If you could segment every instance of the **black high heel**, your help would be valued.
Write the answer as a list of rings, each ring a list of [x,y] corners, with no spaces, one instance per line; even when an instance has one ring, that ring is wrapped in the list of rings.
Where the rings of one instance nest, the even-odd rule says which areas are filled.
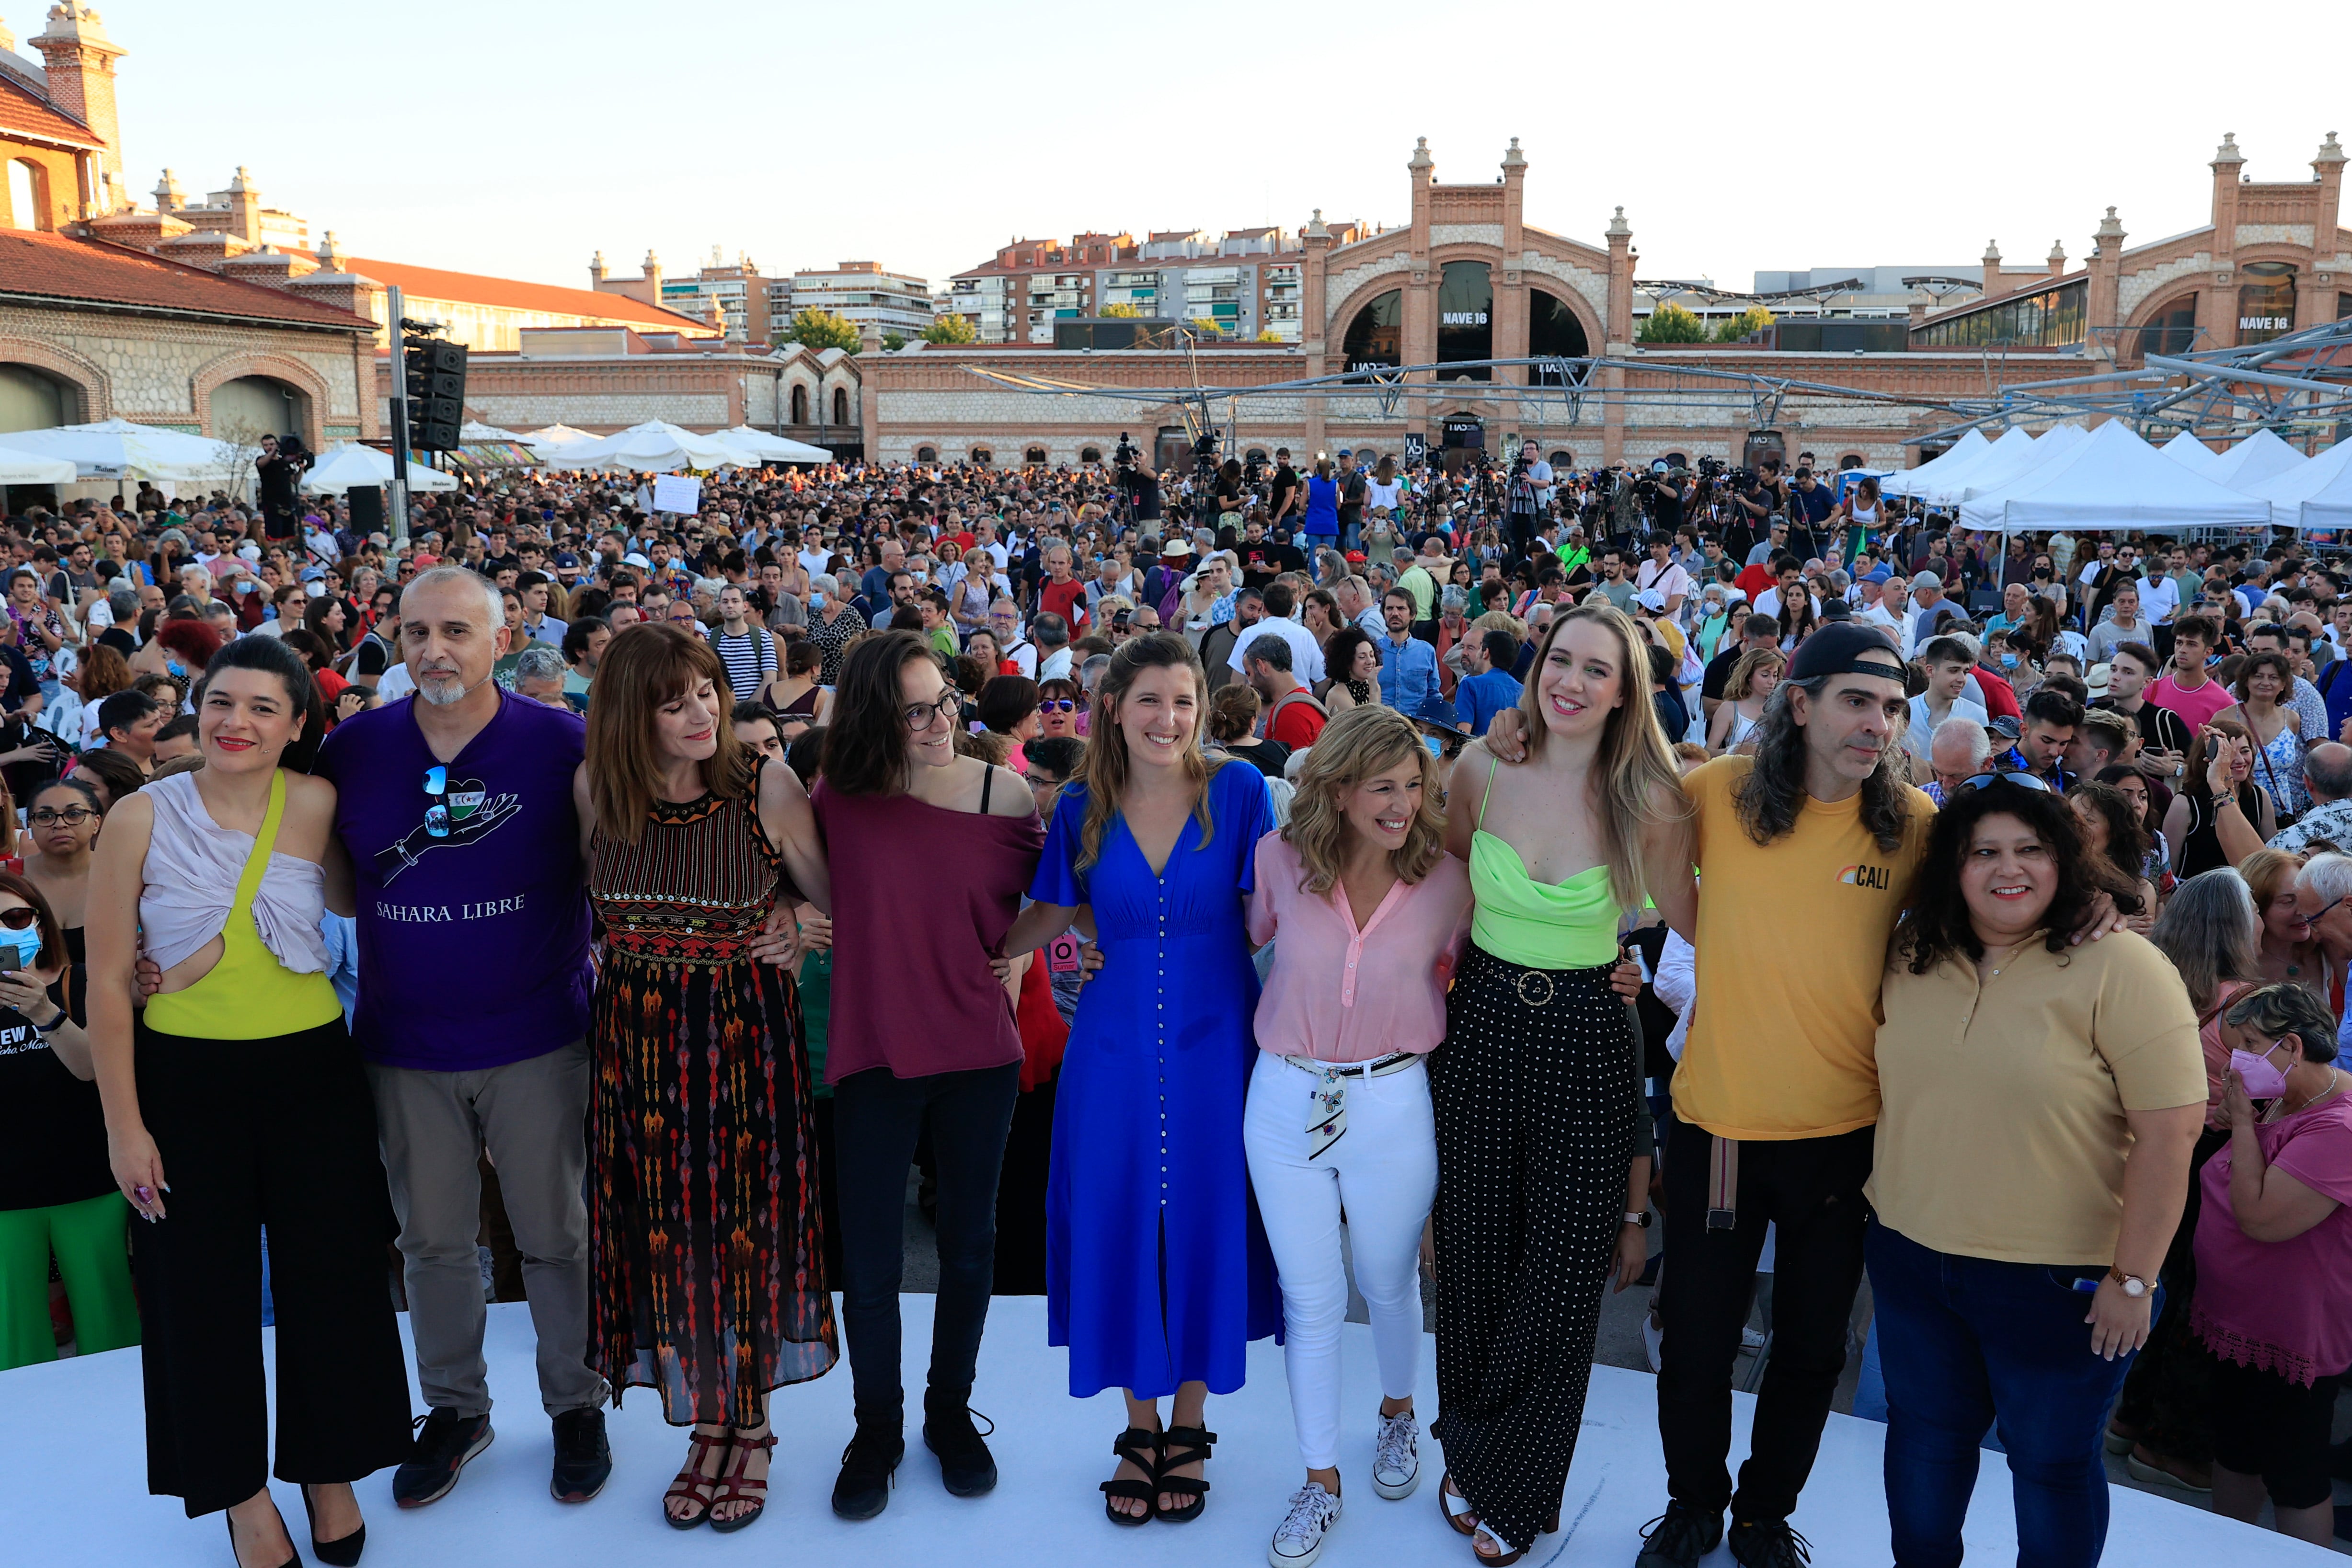
[[[231,1540],[233,1563],[236,1560],[236,1553],[234,1520],[224,1513],[224,1519]],[[278,1568],[302,1568],[302,1560],[298,1549]]]
[[[352,1568],[359,1563],[365,1545],[366,1527],[364,1522],[350,1535],[329,1542],[321,1542],[317,1534],[317,1520],[308,1486],[303,1485],[301,1493],[310,1524],[312,1552],[320,1562],[335,1568]]]

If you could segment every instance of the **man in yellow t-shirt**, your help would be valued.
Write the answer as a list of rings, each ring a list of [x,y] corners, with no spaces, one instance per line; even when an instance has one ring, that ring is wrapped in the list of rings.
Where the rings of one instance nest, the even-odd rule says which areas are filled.
[[[1638,1558],[1638,1568],[1690,1568],[1722,1539],[1727,1506],[1734,1556],[1748,1568],[1800,1563],[1787,1522],[1809,1473],[1844,1358],[1846,1325],[1863,1268],[1865,1202],[1878,1099],[1873,1051],[1887,945],[1916,867],[1935,807],[1903,779],[1901,734],[1908,715],[1901,657],[1883,630],[1847,622],[1825,626],[1805,640],[1758,729],[1756,756],[1720,758],[1688,775],[1699,879],[1695,915],[1687,887],[1659,902],[1696,946],[1696,996],[1687,1044],[1673,1080],[1677,1127],[1664,1167],[1668,1268],[1662,1281],[1663,1365],[1656,1387],[1671,1503]],[[1736,1495],[1727,1466],[1731,1437],[1730,1382],[1767,1225],[1778,1225],[1772,1348]]]

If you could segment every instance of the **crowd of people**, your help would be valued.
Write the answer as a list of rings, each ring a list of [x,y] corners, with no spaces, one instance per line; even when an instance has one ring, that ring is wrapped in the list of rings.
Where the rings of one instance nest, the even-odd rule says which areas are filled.
[[[998,1472],[971,1402],[992,1294],[1043,1293],[1074,1396],[1125,1396],[1102,1505],[1113,1525],[1188,1521],[1210,1507],[1213,1400],[1242,1386],[1249,1343],[1280,1334],[1304,1479],[1268,1516],[1273,1568],[1317,1563],[1355,1484],[1396,1501],[1423,1479],[1417,1382],[1424,1271],[1435,1277],[1439,1507],[1479,1563],[1516,1563],[1559,1525],[1604,1293],[1649,1287],[1665,1508],[1630,1551],[1642,1568],[1689,1568],[1727,1538],[1743,1568],[1801,1568],[1811,1549],[1790,1524],[1850,1354],[1884,1413],[1891,1554],[1902,1565],[1955,1564],[1983,1444],[2009,1456],[2021,1561],[2092,1564],[2106,1533],[2105,1445],[2146,1478],[2326,1544],[2352,1250],[2352,1106],[2336,1064],[2352,928],[2352,587],[2295,541],[1987,537],[1812,465],[1556,472],[1531,447],[1497,464],[1235,460],[1200,474],[882,465],[715,475],[697,515],[657,514],[633,476],[512,475],[423,498],[396,543],[349,519],[152,492],[13,517],[0,650],[0,1355],[142,1348],[150,1490],[226,1517],[243,1568],[298,1555],[266,1482],[301,1485],[313,1556],[357,1562],[367,1532],[352,1482],[387,1467],[400,1508],[433,1504],[492,1439],[485,1301],[527,1301],[558,1501],[595,1498],[613,1471],[603,1409],[642,1385],[687,1442],[658,1505],[671,1526],[740,1531],[764,1511],[779,1392],[849,1359],[855,1411],[831,1505],[852,1521],[884,1511],[907,1446],[900,1293],[910,1167],[940,1258],[919,1429],[950,1493],[983,1495]],[[1769,1247],[1769,1354],[1735,1483],[1730,1395]],[[1369,1309],[1381,1401],[1349,1411],[1339,1366],[1350,1278]],[[414,1428],[394,1312],[406,1310],[425,1410]],[[264,1322],[276,1324],[274,1451],[261,1363]],[[1349,1428],[1371,1439],[1358,1484],[1341,1474]]]

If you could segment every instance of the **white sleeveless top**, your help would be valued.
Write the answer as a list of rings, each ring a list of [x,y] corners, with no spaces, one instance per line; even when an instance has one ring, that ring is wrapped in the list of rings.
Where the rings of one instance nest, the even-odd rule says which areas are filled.
[[[142,872],[140,914],[142,952],[165,971],[194,955],[222,932],[241,876],[255,847],[255,835],[222,828],[204,806],[194,773],[182,773],[152,783],[139,792],[153,804],[154,824]],[[287,968],[299,974],[325,972],[328,954],[320,919],[323,914],[324,868],[316,862],[273,851],[254,900],[253,917],[264,946]]]

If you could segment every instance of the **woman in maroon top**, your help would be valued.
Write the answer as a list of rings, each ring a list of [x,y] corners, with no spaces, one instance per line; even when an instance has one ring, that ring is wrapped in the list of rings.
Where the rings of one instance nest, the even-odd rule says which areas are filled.
[[[966,1407],[992,1283],[995,1192],[1024,1059],[1010,992],[994,976],[990,958],[1012,925],[1044,841],[1031,795],[1021,776],[953,751],[961,701],[923,638],[895,631],[864,638],[845,658],[813,802],[832,868],[835,959],[825,1079],[834,1086],[845,1322],[857,1420],[832,1499],[836,1514],[866,1520],[887,1507],[891,1475],[903,1453],[898,1311],[906,1173],[919,1135],[928,1131],[937,1164],[939,1281],[923,1431],[952,1494],[976,1496],[994,1487],[996,1469]]]

